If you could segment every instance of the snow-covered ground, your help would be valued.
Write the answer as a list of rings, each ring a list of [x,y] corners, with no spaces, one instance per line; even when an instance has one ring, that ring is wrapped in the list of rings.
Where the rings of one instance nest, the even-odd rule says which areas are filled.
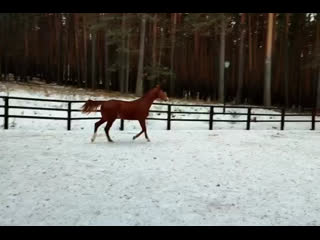
[[[320,156],[320,130],[310,131],[310,123],[293,123],[285,129],[297,129],[293,130],[278,131],[280,123],[252,123],[252,130],[246,132],[244,123],[214,123],[214,130],[208,131],[208,122],[172,122],[172,131],[166,131],[166,121],[148,121],[148,131],[151,142],[147,142],[143,136],[132,142],[132,137],[141,130],[139,124],[134,121],[125,121],[125,131],[119,131],[118,121],[109,132],[115,143],[108,143],[102,126],[94,143],[90,142],[95,120],[72,121],[72,131],[66,131],[66,121],[16,118],[10,120],[10,130],[0,130],[0,225],[320,225]],[[37,90],[31,91],[11,85],[10,96],[16,96],[74,100],[107,99],[91,92],[80,94],[45,93]],[[67,116],[65,112],[46,112],[31,110],[14,109],[14,114]],[[65,103],[30,102],[30,106],[53,107],[66,107]],[[83,117],[82,113],[73,112],[73,117]],[[228,119],[228,115],[216,115],[217,118]],[[26,102],[16,101],[15,105],[26,105]],[[178,106],[179,111],[191,110]],[[208,111],[207,108],[197,109],[193,111]],[[167,117],[156,114],[152,117]],[[194,115],[200,118],[206,115]],[[3,90],[0,95],[7,95]]]

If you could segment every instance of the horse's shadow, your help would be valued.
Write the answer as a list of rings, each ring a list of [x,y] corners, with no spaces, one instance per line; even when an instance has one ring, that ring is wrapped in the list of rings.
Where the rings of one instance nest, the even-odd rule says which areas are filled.
[[[140,140],[114,140],[114,142],[108,142],[107,140],[105,141],[96,141],[92,143],[91,141],[88,141],[88,144],[97,145],[106,145],[111,146],[128,145],[151,145],[152,143],[145,140],[146,141]]]

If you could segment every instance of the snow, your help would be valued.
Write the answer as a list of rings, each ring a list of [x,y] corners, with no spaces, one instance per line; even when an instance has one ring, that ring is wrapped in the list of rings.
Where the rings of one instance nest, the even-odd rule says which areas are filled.
[[[0,225],[130,225],[173,225],[177,226],[206,225],[320,225],[320,185],[320,150],[318,146],[320,139],[319,130],[309,131],[311,123],[292,123],[285,126],[286,131],[279,131],[279,123],[252,123],[252,130],[246,132],[244,123],[214,123],[212,131],[208,130],[208,122],[172,122],[172,130],[166,131],[166,121],[147,121],[148,135],[152,142],[147,142],[143,135],[133,142],[132,137],[140,131],[139,123],[135,121],[125,121],[125,131],[119,131],[119,122],[115,123],[110,132],[111,138],[116,142],[108,143],[102,126],[94,143],[89,142],[92,136],[94,120],[84,120],[72,121],[72,131],[66,131],[67,121],[16,118],[10,120],[11,127],[7,130],[0,129]],[[10,96],[85,100],[89,98],[94,99],[91,93],[86,95],[54,95],[46,96],[41,92],[33,92],[11,89]],[[57,116],[67,116],[65,112],[12,109],[17,114],[53,114]],[[66,107],[64,103],[30,102],[30,105],[45,107],[52,106]],[[233,118],[232,115],[215,115],[217,119]],[[82,113],[73,112],[72,117],[83,117]],[[26,102],[16,100],[15,105],[26,105]],[[182,111],[191,111],[188,107],[176,107]],[[208,108],[197,109],[193,107],[193,111],[208,111]],[[199,114],[193,117],[202,118],[208,116]],[[158,109],[166,106],[153,106]],[[261,113],[266,110],[253,110]]]

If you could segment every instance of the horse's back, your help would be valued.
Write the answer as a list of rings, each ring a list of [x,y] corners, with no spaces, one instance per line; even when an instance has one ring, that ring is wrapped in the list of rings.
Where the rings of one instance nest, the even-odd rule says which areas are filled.
[[[101,115],[107,118],[112,118],[131,119],[136,119],[135,113],[137,112],[137,103],[134,101],[113,100],[112,100],[107,100],[109,101],[105,101],[101,107]]]
[[[120,104],[118,100],[107,100],[109,101],[104,101],[104,102],[101,107],[101,112],[103,116],[111,116],[115,114],[117,114],[117,110],[119,109]]]

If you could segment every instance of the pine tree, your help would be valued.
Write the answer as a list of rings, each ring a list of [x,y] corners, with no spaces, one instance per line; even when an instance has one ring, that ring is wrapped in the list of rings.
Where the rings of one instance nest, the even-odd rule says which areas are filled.
[[[264,92],[264,105],[267,106],[271,106],[271,64],[272,42],[273,26],[274,14],[272,13],[268,13],[268,26],[267,30],[266,49],[265,68],[265,73]]]
[[[140,39],[139,54],[138,68],[137,75],[136,88],[136,92],[135,90],[136,95],[141,96],[143,95],[143,83],[144,77],[143,79],[144,71],[143,73],[144,61],[145,43],[146,24],[146,15],[142,13],[141,18]]]

